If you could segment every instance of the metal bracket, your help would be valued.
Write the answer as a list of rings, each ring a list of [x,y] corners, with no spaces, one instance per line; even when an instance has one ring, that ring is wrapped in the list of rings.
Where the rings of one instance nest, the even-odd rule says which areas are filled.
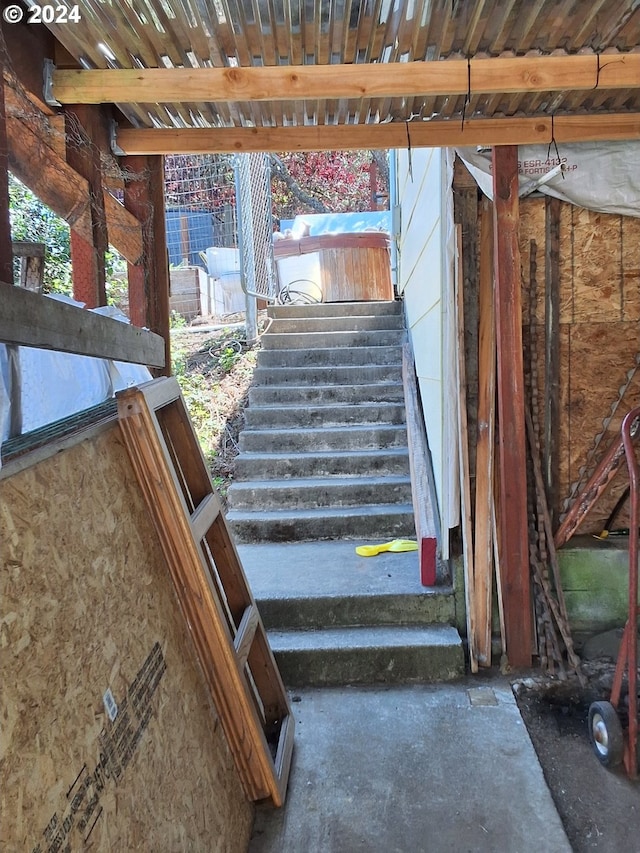
[[[118,145],[117,140],[117,128],[118,126],[116,121],[112,119],[110,122],[109,135],[110,133],[110,146],[112,153],[116,156],[125,156],[126,152]]]
[[[43,94],[45,102],[50,106],[55,107],[62,107],[62,105],[53,95],[53,82],[52,77],[55,70],[55,63],[50,59],[45,57],[43,71]]]

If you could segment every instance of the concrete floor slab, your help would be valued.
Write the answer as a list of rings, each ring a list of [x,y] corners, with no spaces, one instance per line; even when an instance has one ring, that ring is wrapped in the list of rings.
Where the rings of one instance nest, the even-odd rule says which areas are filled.
[[[453,684],[371,688],[341,688],[300,690],[292,695],[297,728],[287,802],[280,811],[259,807],[249,853],[460,853],[464,851],[483,853],[569,853],[571,849],[545,782],[542,771],[508,683],[501,679],[482,684],[495,695],[496,703],[477,701],[478,678]]]
[[[256,599],[267,599],[276,597],[293,598],[304,596],[393,594],[426,592],[420,581],[418,552],[383,553],[373,557],[360,557],[355,550],[355,546],[378,544],[385,540],[354,540],[322,541],[278,543],[238,544],[238,551],[246,574]]]

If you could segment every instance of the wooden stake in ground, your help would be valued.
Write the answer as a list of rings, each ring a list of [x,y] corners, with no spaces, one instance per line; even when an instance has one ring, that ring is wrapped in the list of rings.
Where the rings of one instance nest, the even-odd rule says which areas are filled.
[[[457,314],[457,365],[458,411],[459,474],[460,478],[465,596],[470,667],[473,674],[478,671],[478,659],[476,649],[477,628],[475,618],[476,606],[475,601],[473,559],[473,533],[471,515],[471,499],[469,469],[468,440],[466,401],[466,383],[464,333],[464,304],[462,288],[461,241],[461,226],[457,225],[456,232],[457,256],[455,281]]]

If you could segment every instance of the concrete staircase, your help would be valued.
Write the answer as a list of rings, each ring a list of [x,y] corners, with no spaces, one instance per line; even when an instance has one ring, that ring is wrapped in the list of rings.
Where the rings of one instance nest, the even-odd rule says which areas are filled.
[[[455,599],[452,588],[425,589],[419,585],[418,553],[384,554],[374,558],[358,557],[354,546],[399,537],[415,537],[401,371],[401,349],[404,333],[400,302],[270,307],[271,326],[263,337],[236,462],[235,481],[228,493],[230,510],[227,515],[285,683],[289,686],[443,681],[462,676],[464,669],[462,646],[456,627]]]
[[[239,545],[240,556],[269,635],[269,640],[285,684],[290,687],[449,681],[464,675],[464,655],[457,627],[456,598],[452,588],[426,589],[420,586],[417,552],[382,554],[374,558],[360,558],[355,551],[356,542],[344,540],[329,542],[271,543]]]
[[[263,339],[249,399],[233,484],[229,490],[229,521],[237,541],[290,541],[353,538],[390,538],[416,535],[414,529],[401,372],[401,346],[404,333],[400,302],[381,302],[275,307],[269,309],[272,322]]]

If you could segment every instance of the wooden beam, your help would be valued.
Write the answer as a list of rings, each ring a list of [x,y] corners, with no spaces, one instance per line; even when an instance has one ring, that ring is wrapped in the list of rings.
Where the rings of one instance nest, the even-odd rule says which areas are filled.
[[[124,191],[125,206],[137,220],[146,223],[143,232],[143,250],[139,264],[128,264],[130,320],[136,325],[145,326],[163,337],[165,341],[165,373],[170,373],[169,294],[170,281],[166,237],[164,198],[164,168],[162,156],[147,157],[132,157],[124,159],[123,166],[128,175]]]
[[[108,190],[104,188],[103,192],[109,242],[128,262],[135,264],[140,262],[143,254],[142,227],[141,222],[126,209]]]
[[[470,60],[418,61],[407,63],[381,63],[274,67],[110,69],[102,70],[62,70],[53,72],[53,96],[62,104],[210,102],[236,102],[386,98],[479,94],[492,94],[636,88],[640,77],[640,54],[628,53],[608,56],[604,62],[595,54],[583,55],[531,57],[499,57]]]
[[[29,291],[0,281],[0,342],[143,364],[153,367],[163,367],[165,362],[163,339],[153,333]]]
[[[494,195],[494,241],[498,398],[498,437],[500,476],[500,550],[503,570],[502,583],[505,612],[507,650],[510,665],[518,667],[531,665],[532,634],[528,533],[524,391],[520,257],[518,239],[519,217],[518,184],[518,152],[516,147],[494,147],[492,159]]]
[[[93,240],[90,208],[90,199],[88,182],[44,144],[28,126],[15,117],[7,116],[7,134],[9,146],[9,165],[12,172],[48,206],[89,242]]]
[[[9,164],[12,172],[47,205],[87,240],[92,240],[93,229],[91,220],[89,186],[88,181],[81,177],[50,144],[52,136],[39,136],[27,119],[20,118],[20,107],[12,95],[9,100],[12,112],[8,114],[6,123],[9,146]],[[138,263],[142,255],[142,227],[139,221],[118,202],[108,191],[104,189],[104,203],[107,220],[109,243],[131,263]],[[43,115],[43,127],[53,119]]]
[[[55,53],[55,39],[52,33],[43,25],[28,23],[26,14],[20,23],[7,23],[2,20],[0,24],[4,38],[4,47],[9,61],[4,71],[13,84],[19,87],[27,96],[32,103],[45,113],[52,114],[54,110],[44,101],[43,87],[43,70],[46,59],[53,60]]]
[[[8,141],[6,127],[4,91],[4,77],[0,74],[0,278],[13,283],[13,257],[9,208],[8,167]],[[0,73],[2,68],[2,60],[0,59]]]
[[[267,151],[359,150],[397,148],[443,147],[536,144],[549,144],[554,140],[559,143],[640,139],[640,113],[600,113],[587,115],[520,117],[489,119],[470,119],[461,124],[460,119],[353,125],[321,125],[305,127],[288,127],[161,129],[120,128],[117,132],[116,144],[122,154],[154,154],[241,153]]]
[[[106,287],[105,256],[108,249],[108,241],[102,179],[102,169],[98,137],[101,131],[100,116],[94,107],[80,105],[65,111],[66,123],[65,128],[67,137],[74,139],[75,143],[66,146],[66,159],[68,164],[88,182],[90,197],[90,211],[92,234],[91,244],[72,233],[71,249],[73,288],[74,298],[84,303],[89,309],[107,304]]]

